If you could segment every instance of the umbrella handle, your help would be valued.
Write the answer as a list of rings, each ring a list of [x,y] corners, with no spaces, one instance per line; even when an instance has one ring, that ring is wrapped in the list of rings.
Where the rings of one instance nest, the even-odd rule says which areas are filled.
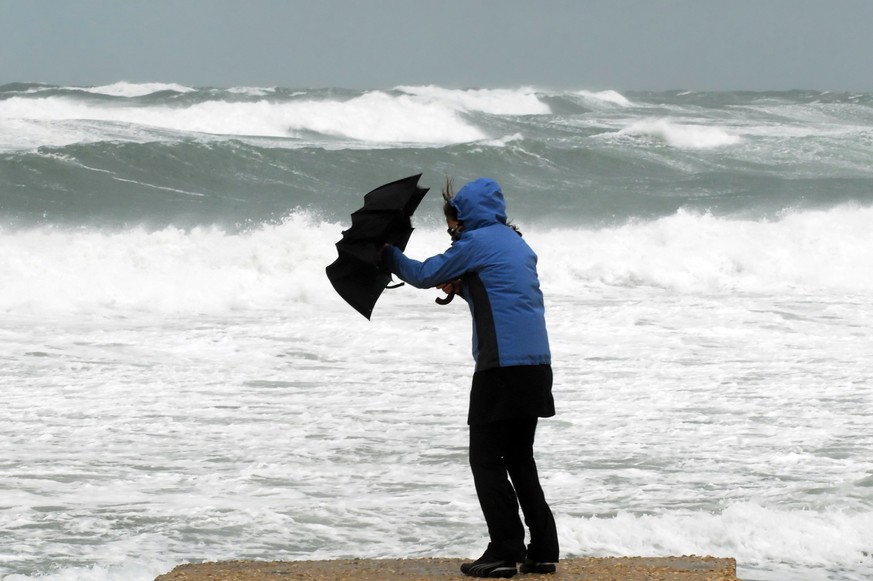
[[[401,282],[393,285],[388,285],[384,288],[389,289],[395,289],[406,285],[404,282]]]
[[[452,302],[453,299],[455,295],[454,291],[453,293],[449,293],[445,298],[437,297],[435,298],[435,302],[440,305],[447,305]]]

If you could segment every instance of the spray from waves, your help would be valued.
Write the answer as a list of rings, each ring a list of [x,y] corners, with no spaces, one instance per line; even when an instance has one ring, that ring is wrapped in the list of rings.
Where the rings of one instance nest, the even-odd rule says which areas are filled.
[[[869,228],[873,215],[873,209],[848,205],[824,211],[787,212],[780,220],[741,220],[680,211],[673,215],[647,222],[638,222],[597,230],[553,230],[536,234],[541,261],[546,264],[542,277],[558,292],[571,292],[580,285],[602,285],[623,287],[654,286],[682,293],[709,292],[867,292],[873,288],[873,270],[859,267],[873,263],[873,231]],[[570,253],[561,248],[576,249]]]
[[[873,525],[870,513],[848,514],[836,511],[824,512],[788,510],[764,507],[753,503],[732,504],[719,513],[673,512],[666,514],[636,515],[621,513],[611,518],[569,518],[562,526],[563,548],[570,553],[615,556],[642,554],[665,556],[681,554],[705,554],[735,557],[740,568],[739,575],[745,579],[742,568],[755,567],[757,579],[763,570],[772,572],[768,579],[820,579],[822,566],[847,571],[873,570],[873,558],[870,554],[866,533]],[[848,579],[864,579],[860,572],[855,576],[842,577]]]
[[[577,92],[578,95],[582,97],[587,101],[599,104],[604,104],[616,105],[622,107],[629,107],[634,105],[631,101],[619,92],[612,90],[597,91],[595,92],[582,90]]]
[[[200,91],[179,85],[117,83],[112,85],[79,90],[73,93],[40,95],[18,94],[0,101],[0,142],[6,150],[16,149],[17,136],[34,135],[19,145],[25,149],[40,145],[60,146],[97,140],[96,132],[88,130],[96,124],[110,125],[108,139],[122,138],[126,127],[132,141],[141,141],[143,131],[148,139],[155,139],[155,129],[177,134],[298,138],[309,133],[376,144],[451,144],[482,140],[487,135],[462,115],[473,112],[500,115],[549,114],[549,109],[532,90],[452,90],[435,87],[402,87],[392,91],[370,91],[350,97],[303,93],[271,97],[260,90]],[[178,93],[198,93],[198,99],[180,102],[169,99],[146,105],[130,98],[154,94],[163,91]],[[88,98],[88,94],[117,97],[113,100]]]
[[[742,141],[740,137],[731,133],[727,129],[715,126],[695,125],[674,122],[668,119],[649,119],[635,122],[618,132],[618,135],[625,136],[652,137],[662,141],[673,147],[688,149],[708,149],[738,144]]]
[[[216,135],[293,138],[307,132],[370,142],[439,144],[472,141],[484,138],[483,133],[463,120],[453,108],[437,104],[424,104],[406,96],[393,96],[383,92],[371,92],[346,101],[308,100],[274,103],[262,100],[251,102],[206,101],[182,107],[165,105],[148,107],[108,104],[64,97],[48,97],[40,99],[10,98],[0,104],[0,118],[23,124],[16,131],[38,130],[43,124],[84,120],[114,124],[124,124],[136,138],[138,128],[159,129],[172,132],[197,133]],[[42,132],[43,145],[68,145],[76,136],[52,140],[50,132]]]
[[[299,303],[322,303],[328,288],[323,268],[336,258],[333,245],[342,229],[338,224],[314,223],[306,213],[290,216],[283,224],[233,236],[217,228],[198,228],[188,231],[172,228],[150,232],[140,228],[118,231],[40,228],[12,233],[0,232],[4,252],[0,259],[0,311],[68,313],[98,311],[108,314],[134,312],[178,313],[185,312],[217,313]]]
[[[449,173],[464,181],[487,172],[518,194],[512,206],[517,214],[552,224],[618,224],[630,219],[670,216],[679,208],[722,216],[773,216],[786,208],[827,208],[848,202],[871,203],[870,99],[856,99],[803,94],[703,94],[584,92],[540,92],[527,88],[507,90],[456,90],[430,86],[397,88],[376,91],[191,88],[166,84],[117,84],[91,89],[15,84],[0,86],[0,223],[8,226],[148,224],[151,228],[219,225],[224,228],[275,221],[297,206],[339,217],[344,216],[356,183],[379,184],[388,176]],[[830,112],[824,120],[801,116],[809,108]]]
[[[522,88],[517,90],[501,89],[456,90],[443,88],[435,86],[398,86],[397,90],[418,97],[426,102],[447,104],[459,110],[473,112],[481,112],[496,115],[539,115],[551,113],[549,106],[540,100],[535,90],[531,88]]]
[[[172,83],[133,83],[121,81],[111,84],[97,87],[83,88],[82,90],[89,93],[100,94],[118,97],[141,97],[159,92],[168,91],[179,93],[188,93],[196,91],[196,89],[178,84]]]
[[[711,555],[736,558],[739,577],[771,580],[794,579],[800,581],[818,581],[827,570],[845,580],[860,581],[873,571],[873,560],[866,542],[866,533],[873,525],[870,514],[848,514],[837,511],[826,512],[800,511],[764,507],[754,503],[736,503],[717,513],[675,511],[665,514],[635,515],[623,511],[611,518],[562,516],[558,526],[564,553],[573,556],[587,555],[605,556],[645,555],[666,557],[683,554]],[[66,568],[55,572],[36,576],[12,575],[5,577],[5,581],[27,581],[38,578],[44,581],[76,581],[82,579],[93,581],[149,581],[172,568],[176,562],[120,558],[112,565]],[[448,549],[453,554],[465,554],[467,547],[460,546]]]
[[[105,566],[97,565],[85,567],[73,567],[65,568],[49,573],[40,573],[33,575],[14,574],[3,577],[3,581],[30,581],[34,580],[45,581],[152,581],[158,576],[171,570],[177,563],[169,561],[147,561],[140,559],[125,559],[114,565]]]
[[[140,228],[121,230],[38,228],[0,233],[0,312],[97,312],[217,313],[289,306],[295,304],[322,305],[339,302],[324,276],[324,267],[336,258],[334,244],[347,225],[320,221],[301,211],[276,224],[234,234],[217,228],[147,230]],[[860,266],[873,264],[873,208],[848,207],[792,213],[777,221],[744,221],[683,212],[658,220],[600,229],[530,229],[526,234],[539,255],[541,278],[550,295],[577,295],[580,289],[654,287],[680,293],[771,292],[800,295],[807,293],[869,293],[873,288],[873,271]],[[443,230],[427,227],[417,229],[407,249],[410,256],[422,259],[445,249],[448,241]]]

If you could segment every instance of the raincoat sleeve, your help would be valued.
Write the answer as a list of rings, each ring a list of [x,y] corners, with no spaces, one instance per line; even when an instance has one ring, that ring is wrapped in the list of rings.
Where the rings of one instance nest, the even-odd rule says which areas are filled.
[[[459,278],[471,268],[472,264],[469,245],[463,239],[455,242],[447,251],[429,258],[422,262],[406,257],[398,248],[391,246],[386,247],[383,253],[383,264],[394,274],[407,283],[417,288],[431,288],[439,284]]]

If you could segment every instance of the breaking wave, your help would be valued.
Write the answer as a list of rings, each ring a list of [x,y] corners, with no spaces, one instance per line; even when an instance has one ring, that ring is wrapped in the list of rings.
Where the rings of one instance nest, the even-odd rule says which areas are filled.
[[[119,231],[47,228],[0,232],[0,311],[67,312],[95,311],[218,312],[337,301],[324,276],[324,267],[336,258],[334,244],[347,224],[322,221],[305,212],[292,214],[281,223],[235,233],[213,228],[147,230],[140,228]],[[873,271],[858,266],[873,263],[873,209],[845,207],[824,211],[793,212],[776,221],[733,220],[683,212],[654,221],[600,229],[530,229],[527,236],[540,257],[541,279],[551,295],[577,295],[581,289],[603,287],[657,287],[680,293],[771,292],[790,294],[825,293],[868,293],[873,291]],[[443,250],[447,244],[443,230],[426,227],[417,229],[407,250],[419,259]]]

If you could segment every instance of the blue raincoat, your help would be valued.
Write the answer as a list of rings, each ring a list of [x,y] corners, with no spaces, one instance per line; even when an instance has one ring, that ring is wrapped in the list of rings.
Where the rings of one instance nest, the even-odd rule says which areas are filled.
[[[421,262],[408,258],[397,248],[388,246],[383,253],[384,265],[402,280],[418,288],[428,288],[460,278],[463,282],[461,296],[468,302],[473,318],[473,352],[477,372],[492,368],[525,365],[550,365],[551,359],[544,314],[544,304],[536,269],[537,256],[520,236],[506,222],[505,202],[499,184],[492,179],[480,178],[467,184],[458,191],[451,203],[458,210],[458,220],[464,224],[461,234],[445,252]]]

